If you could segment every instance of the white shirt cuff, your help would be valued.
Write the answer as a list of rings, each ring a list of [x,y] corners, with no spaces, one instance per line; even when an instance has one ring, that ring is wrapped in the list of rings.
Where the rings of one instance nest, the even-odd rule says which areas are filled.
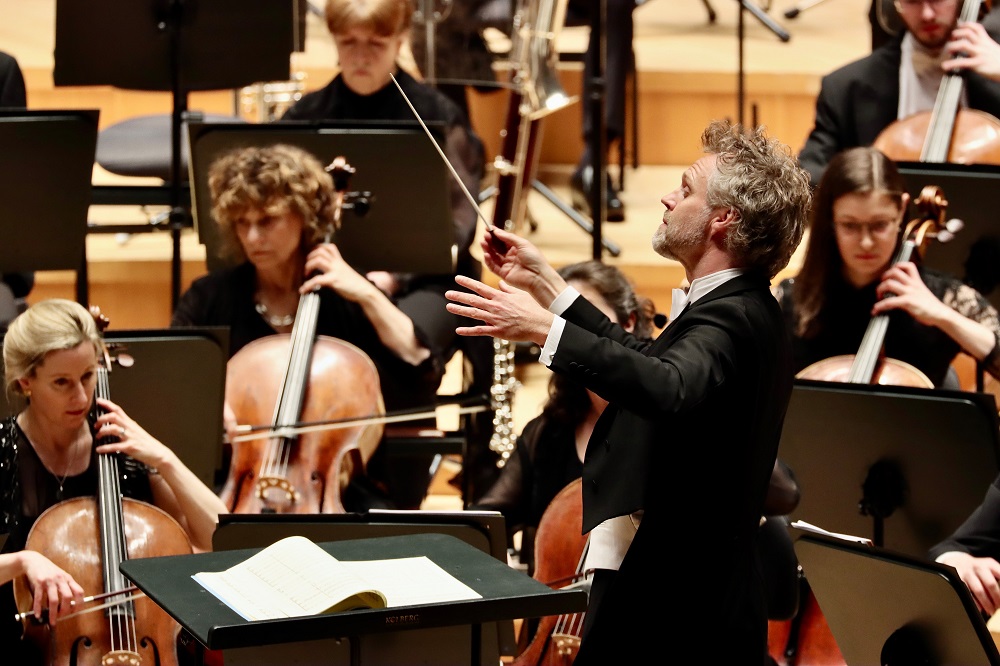
[[[556,315],[561,315],[581,294],[573,287],[568,285],[553,301],[548,308],[550,312]]]
[[[549,311],[556,315],[539,356],[539,361],[547,367],[551,366],[552,361],[564,330],[567,322],[560,316],[581,294],[573,287],[569,285],[553,300],[549,307]]]
[[[539,360],[545,367],[550,367],[552,362],[566,324],[566,320],[557,315],[554,318],[545,342],[540,353]]]

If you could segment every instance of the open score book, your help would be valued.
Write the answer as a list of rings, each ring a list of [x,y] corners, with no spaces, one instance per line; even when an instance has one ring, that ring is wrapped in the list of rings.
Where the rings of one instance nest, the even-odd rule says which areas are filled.
[[[292,536],[280,540],[240,563],[221,572],[199,572],[191,577],[243,618],[250,621],[305,616],[363,608],[381,608],[456,601],[482,598],[478,594],[425,556],[371,561],[340,561],[304,536]]]

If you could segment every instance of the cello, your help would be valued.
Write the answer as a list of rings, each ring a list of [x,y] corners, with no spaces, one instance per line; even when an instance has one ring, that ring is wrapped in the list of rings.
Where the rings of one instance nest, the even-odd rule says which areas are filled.
[[[536,532],[534,557],[536,565],[533,578],[551,586],[564,585],[582,577],[588,536],[582,534],[582,479],[578,478],[565,486],[552,500],[542,515]],[[568,666],[572,664],[579,649],[583,625],[584,613],[541,617],[536,629],[525,647],[512,662],[512,666]]]
[[[1000,120],[985,112],[972,109],[960,108],[965,83],[963,75],[957,71],[944,74],[932,111],[919,112],[893,122],[879,134],[872,145],[895,161],[915,161],[936,163],[989,164],[1000,164]],[[991,2],[979,0],[963,0],[959,17],[962,22],[978,21],[983,13],[989,10]]]
[[[101,598],[124,595],[133,590],[119,570],[120,563],[129,558],[192,554],[193,550],[187,534],[177,521],[159,508],[144,502],[122,497],[118,454],[98,454],[98,490],[96,498],[78,497],[55,504],[40,515],[27,536],[25,549],[40,552],[72,576],[85,589],[104,589]],[[54,627],[33,622],[31,588],[24,576],[13,580],[15,600],[25,624],[25,638],[33,642],[45,656],[45,663],[60,666],[178,666],[177,640],[180,628],[176,621],[149,599],[127,597],[97,613],[77,613],[64,617]],[[122,362],[105,346],[97,371],[96,397],[110,399],[109,376],[113,362]],[[107,322],[95,307],[90,309],[102,331]]]
[[[251,342],[234,355],[227,364],[226,400],[240,423],[271,423],[273,435],[261,440],[234,442],[228,476],[219,496],[233,513],[343,513],[342,492],[352,477],[359,474],[381,439],[384,427],[378,422],[363,422],[356,426],[303,434],[293,433],[294,426],[302,421],[334,421],[385,414],[378,372],[370,358],[353,344],[316,333],[320,302],[318,290],[300,296],[293,328],[290,334],[276,334]],[[336,193],[333,218],[323,241],[330,242],[339,224],[349,178],[355,170],[340,156],[327,169],[333,177]]]

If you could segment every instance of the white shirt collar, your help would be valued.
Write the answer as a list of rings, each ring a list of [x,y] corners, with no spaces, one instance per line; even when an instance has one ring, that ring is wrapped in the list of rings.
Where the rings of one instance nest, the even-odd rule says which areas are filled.
[[[672,299],[670,315],[671,322],[681,313],[686,305],[696,301],[726,282],[744,273],[746,269],[734,268],[720,271],[694,279],[687,289],[673,289],[672,294]]]

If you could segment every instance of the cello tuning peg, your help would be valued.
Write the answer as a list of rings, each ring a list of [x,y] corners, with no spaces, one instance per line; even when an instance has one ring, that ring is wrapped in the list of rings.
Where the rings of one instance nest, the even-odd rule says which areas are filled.
[[[955,235],[951,232],[946,229],[937,232],[936,237],[937,241],[941,243],[946,243],[952,240]]]
[[[945,223],[945,227],[950,233],[954,234],[960,231],[964,228],[964,222],[961,220],[956,218],[952,218]]]

